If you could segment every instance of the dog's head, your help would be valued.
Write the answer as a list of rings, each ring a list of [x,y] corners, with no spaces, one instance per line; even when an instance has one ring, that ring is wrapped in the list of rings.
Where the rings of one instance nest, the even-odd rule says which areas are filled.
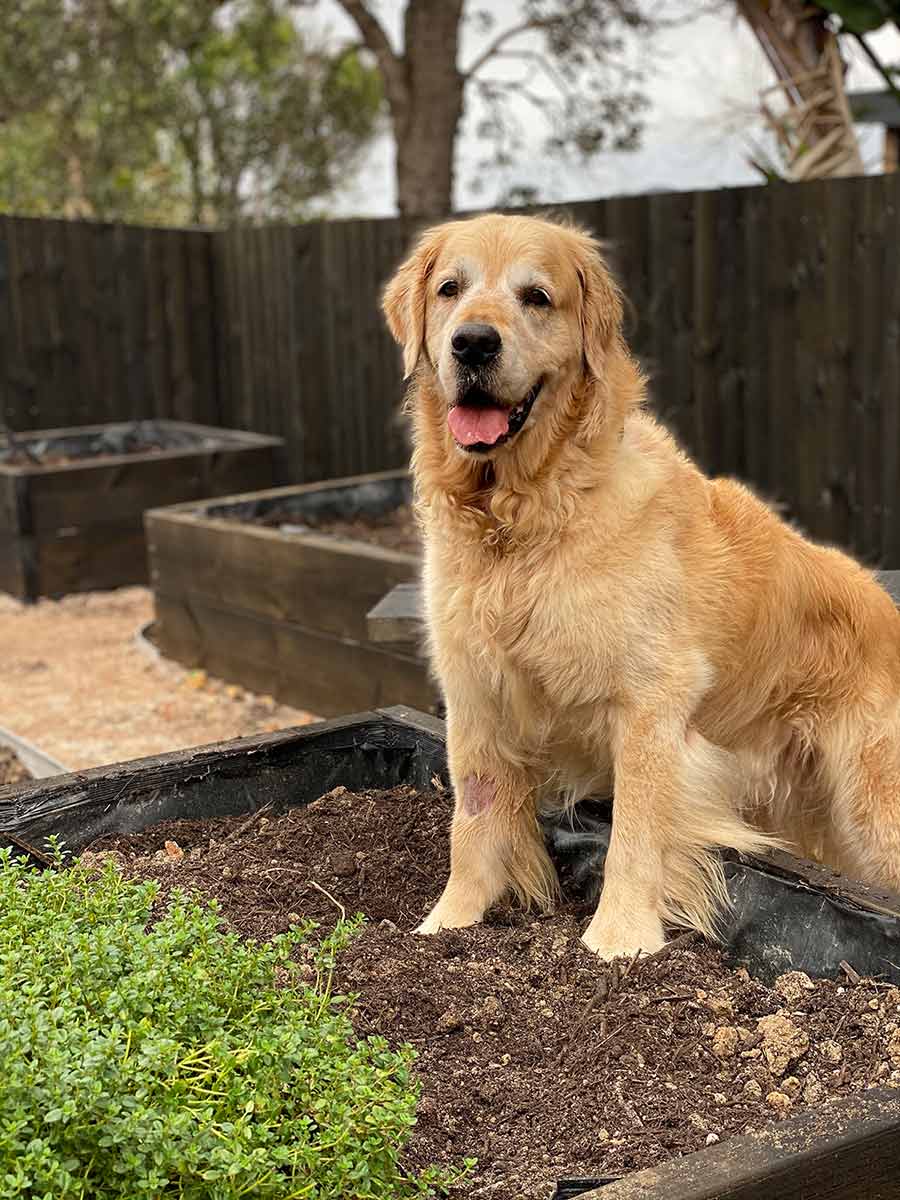
[[[410,376],[420,363],[432,372],[446,407],[446,422],[456,444],[464,454],[485,458],[501,453],[544,421],[552,419],[554,406],[572,391],[579,378],[602,380],[611,348],[619,344],[623,304],[596,242],[583,231],[538,218],[492,214],[440,225],[427,231],[386,288],[383,307],[392,333],[403,349],[405,373]]]

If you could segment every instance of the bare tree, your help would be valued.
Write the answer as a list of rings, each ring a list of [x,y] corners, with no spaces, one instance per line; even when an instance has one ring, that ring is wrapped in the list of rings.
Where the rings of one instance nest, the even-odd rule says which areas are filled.
[[[510,161],[519,132],[509,102],[515,96],[529,104],[548,126],[548,149],[573,148],[585,156],[606,148],[633,147],[640,136],[643,101],[640,72],[623,56],[628,33],[651,31],[663,23],[654,0],[520,0],[515,20],[499,28],[494,13],[474,0],[406,0],[402,50],[394,48],[371,0],[336,0],[355,23],[362,43],[376,58],[389,107],[397,149],[397,190],[400,213],[436,215],[451,209],[455,143],[467,95],[477,91],[488,113],[478,133],[492,143],[501,161]],[[470,63],[459,64],[460,32],[464,20],[474,22],[484,42]],[[491,69],[500,61],[519,65],[520,73],[500,75]]]

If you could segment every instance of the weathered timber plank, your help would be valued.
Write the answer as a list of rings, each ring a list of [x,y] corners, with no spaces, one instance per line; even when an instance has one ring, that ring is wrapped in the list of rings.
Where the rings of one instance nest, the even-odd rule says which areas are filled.
[[[230,608],[276,620],[297,620],[310,629],[341,637],[366,639],[365,613],[396,583],[414,579],[418,569],[416,560],[371,546],[341,542],[313,534],[294,537],[233,522],[194,522],[152,514],[147,519],[154,588],[172,595],[204,596],[215,601],[226,594]]]
[[[734,1138],[727,1142],[650,1169],[636,1172],[583,1196],[586,1200],[813,1200],[897,1200],[900,1175],[900,1091],[884,1089],[865,1092],[804,1113],[759,1132]]]
[[[362,707],[404,703],[428,709],[437,698],[422,662],[345,639],[330,637],[285,621],[273,621],[225,610],[193,597],[186,601],[157,593],[155,637],[163,653],[189,666],[206,668],[210,673],[326,717]]]
[[[0,533],[0,591],[11,595],[18,600],[24,602],[28,599],[24,559],[26,548],[25,540],[17,536],[12,536],[6,533]]]
[[[16,475],[0,471],[0,536],[8,534],[16,534],[20,531],[19,494],[19,486]]]
[[[244,450],[225,448],[195,452],[182,450],[165,451],[154,455],[123,455],[104,462],[85,460],[54,469],[48,468],[28,475],[35,530],[47,530],[74,525],[101,524],[131,515],[139,516],[149,508],[208,498],[239,490],[256,488],[271,481],[274,473],[272,448],[251,446]]]
[[[76,592],[106,589],[147,582],[146,546],[140,517],[118,522],[110,522],[101,526],[74,528],[36,535],[33,540],[35,563],[37,595],[56,597]]]
[[[370,641],[378,643],[405,643],[412,642],[421,637],[423,622],[423,603],[421,585],[415,582],[398,584],[367,613],[367,631]]]

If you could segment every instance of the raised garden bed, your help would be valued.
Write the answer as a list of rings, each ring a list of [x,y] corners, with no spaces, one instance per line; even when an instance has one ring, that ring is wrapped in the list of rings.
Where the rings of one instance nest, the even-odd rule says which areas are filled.
[[[74,849],[114,850],[128,873],[158,877],[165,891],[182,883],[219,898],[224,916],[245,934],[268,937],[307,915],[332,924],[339,911],[368,910],[372,923],[338,962],[337,986],[361,992],[357,1016],[365,1031],[412,1041],[419,1052],[425,1091],[409,1163],[478,1156],[482,1164],[458,1195],[548,1200],[558,1178],[579,1176],[557,1192],[570,1197],[603,1175],[627,1173],[597,1193],[604,1200],[723,1200],[891,1197],[900,1168],[900,1091],[881,1087],[900,1059],[900,996],[889,980],[900,981],[900,900],[856,887],[796,860],[733,860],[728,869],[737,912],[726,939],[726,964],[710,949],[689,941],[651,960],[612,967],[595,961],[578,943],[588,850],[599,851],[605,838],[600,808],[585,812],[589,843],[572,842],[562,827],[548,827],[548,837],[571,895],[550,919],[498,908],[483,928],[417,940],[406,933],[440,890],[446,846],[447,795],[442,725],[419,714],[394,709],[0,790],[0,828],[33,845],[56,832]],[[846,961],[837,978],[814,986],[796,976],[775,980],[794,965],[785,922],[771,919],[793,909],[802,928],[809,973]],[[879,984],[857,981],[853,968],[882,975]],[[733,971],[741,960],[759,983]]]
[[[142,513],[149,507],[227,494],[238,489],[271,485],[277,477],[277,457],[283,444],[278,438],[165,420],[33,432],[0,440],[0,589],[23,601],[148,581]]]
[[[212,503],[181,505],[147,513],[146,522],[156,613],[153,640],[166,656],[324,716],[402,701],[429,710],[438,698],[414,641],[387,648],[369,643],[366,614],[393,585],[416,578],[420,569],[418,545],[409,510],[410,483],[406,471],[393,471],[225,498]]]

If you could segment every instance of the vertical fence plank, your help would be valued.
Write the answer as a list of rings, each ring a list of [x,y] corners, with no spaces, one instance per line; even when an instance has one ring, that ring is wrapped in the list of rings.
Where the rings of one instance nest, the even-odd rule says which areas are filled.
[[[793,356],[795,331],[793,326],[795,309],[792,279],[794,260],[790,208],[790,184],[771,185],[767,244],[764,248],[766,267],[765,297],[767,342],[767,383],[769,486],[773,497],[780,501],[792,500],[790,471],[792,436],[791,421],[794,401]]]
[[[164,256],[167,340],[169,348],[169,384],[171,391],[171,412],[177,419],[189,421],[194,410],[195,396],[194,383],[191,372],[189,326],[184,235],[181,230],[168,231],[164,244]]]
[[[787,414],[789,476],[787,483],[794,499],[793,507],[800,524],[811,536],[826,540],[831,538],[831,511],[822,501],[825,490],[826,424],[826,374],[820,353],[822,332],[825,322],[825,209],[821,183],[815,182],[807,194],[788,193],[792,248],[789,282],[793,307],[792,357],[794,385],[790,401],[793,411],[793,431]]]
[[[651,394],[656,411],[664,424],[689,445],[693,444],[694,423],[693,402],[693,365],[692,312],[694,300],[693,276],[693,197],[689,194],[657,194],[649,197],[649,270],[648,289],[649,299],[647,352],[651,377]]]
[[[745,465],[745,478],[753,482],[760,493],[768,498],[772,492],[771,466],[768,452],[769,436],[768,381],[768,340],[767,331],[769,316],[766,289],[770,206],[768,201],[771,194],[767,187],[743,190],[744,216],[742,250],[745,267],[746,301],[744,307],[744,326],[738,333],[739,343],[736,352],[743,366],[744,378],[743,441],[743,461]]]
[[[195,399],[194,420],[200,423],[215,425],[219,422],[219,410],[217,358],[217,320],[211,250],[212,235],[204,230],[187,231],[183,236],[187,275],[187,299],[190,335],[190,360]]]
[[[713,192],[698,192],[694,199],[693,282],[693,391],[694,417],[691,437],[694,453],[707,471],[721,463],[721,417],[719,387],[721,372],[721,351],[722,335],[719,323],[721,303],[719,275],[718,214],[718,195]]]
[[[9,218],[7,226],[8,230],[11,294],[13,377],[16,386],[11,399],[9,424],[15,430],[35,428],[34,416],[37,411],[38,366],[33,352],[32,335],[35,327],[34,306],[34,275],[26,236],[27,222],[20,218]]]
[[[0,419],[3,423],[12,422],[14,418],[12,398],[13,390],[12,370],[13,366],[10,334],[12,321],[9,241],[7,232],[8,218],[0,214]]]
[[[876,561],[881,547],[882,467],[882,420],[879,383],[883,356],[885,319],[883,285],[886,246],[883,239],[884,221],[881,180],[875,176],[861,180],[861,219],[854,245],[854,276],[858,281],[857,301],[853,311],[854,321],[852,382],[858,432],[856,440],[856,473],[858,489],[858,508],[854,541],[860,554],[870,561]]]
[[[882,409],[883,429],[882,488],[882,531],[880,560],[883,566],[893,569],[900,568],[900,264],[897,253],[888,252],[884,259],[883,366],[878,397]],[[882,180],[885,225],[884,238],[886,246],[898,247],[900,241],[900,175],[885,176]]]
[[[330,321],[330,313],[326,314],[327,299],[324,254],[325,227],[321,223],[297,228],[294,234],[294,273],[293,288],[297,330],[296,363],[300,399],[304,416],[304,452],[302,468],[302,480],[314,480],[328,477],[331,455],[328,437],[328,414],[326,404],[326,387],[323,369],[326,363],[326,326]]]
[[[852,311],[854,302],[851,268],[855,223],[855,190],[844,186],[827,188],[825,199],[826,256],[824,290],[825,308],[821,351],[825,374],[824,401],[825,445],[824,449],[825,497],[833,539],[837,544],[848,545],[852,537],[856,499],[856,482],[851,456],[854,433],[852,413],[851,364],[853,353]]]
[[[746,390],[746,377],[743,349],[744,330],[747,324],[747,270],[744,227],[745,213],[745,191],[737,189],[729,189],[719,193],[717,221],[717,245],[720,262],[719,351],[720,376],[718,386],[720,448],[716,462],[717,473],[746,478],[746,466],[744,437]]]
[[[211,319],[215,326],[212,338],[216,363],[216,397],[218,420],[224,427],[232,426],[234,422],[232,414],[235,403],[236,379],[239,361],[239,326],[234,313],[231,258],[231,232],[226,230],[208,234],[211,265],[211,282],[212,294],[210,308]]]
[[[94,279],[93,248],[93,228],[84,221],[65,222],[65,254],[67,265],[67,307],[69,315],[69,335],[72,340],[75,383],[77,393],[75,408],[70,420],[73,425],[87,424],[101,419],[98,316]],[[46,427],[51,422],[42,418],[38,423]]]
[[[145,279],[142,230],[119,225],[116,230],[117,245],[119,250],[118,268],[115,280],[121,317],[121,353],[122,373],[119,384],[122,396],[122,416],[132,420],[147,419],[153,415],[146,361],[146,353],[144,340],[146,324],[147,288]]]

